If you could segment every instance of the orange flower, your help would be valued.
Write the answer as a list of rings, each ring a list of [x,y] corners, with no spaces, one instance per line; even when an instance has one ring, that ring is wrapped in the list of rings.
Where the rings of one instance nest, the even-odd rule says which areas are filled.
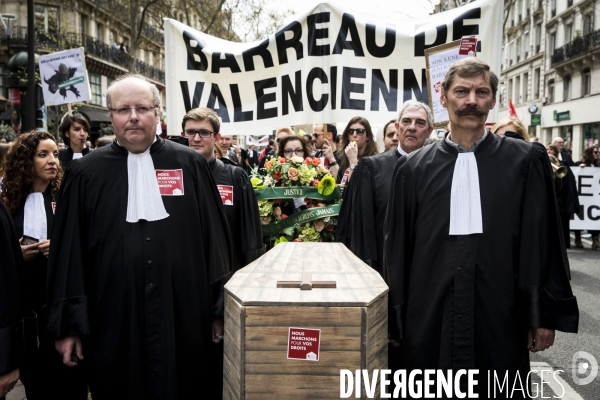
[[[314,179],[312,183],[313,187],[318,187],[319,183],[319,180],[318,179]]]
[[[282,157],[281,156],[278,160],[280,164],[284,164],[286,161],[286,159]]]
[[[306,159],[304,161],[305,164],[309,164],[313,161],[312,160],[310,157],[306,157]]]
[[[281,178],[281,173],[280,171],[276,171],[273,176],[276,181],[279,181]]]
[[[289,179],[293,181],[297,181],[299,177],[299,173],[298,169],[294,168],[289,168],[287,172],[288,176]]]
[[[320,165],[321,161],[319,158],[313,158],[312,161],[312,165],[315,166],[315,167]]]
[[[270,170],[273,166],[273,165],[272,161],[268,161],[264,163],[266,164],[264,165],[266,170]]]

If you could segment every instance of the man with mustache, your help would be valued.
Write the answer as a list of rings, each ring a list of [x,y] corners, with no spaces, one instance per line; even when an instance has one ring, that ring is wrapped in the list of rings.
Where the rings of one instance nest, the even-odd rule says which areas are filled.
[[[452,64],[442,83],[441,104],[448,109],[452,129],[443,140],[399,160],[395,168],[384,229],[384,268],[389,286],[389,325],[391,337],[400,348],[399,364],[408,374],[414,370],[442,370],[445,375],[460,370],[479,369],[474,390],[481,398],[487,396],[489,374],[508,379],[508,385],[497,391],[496,398],[527,397],[526,391],[510,391],[519,377],[524,387],[529,369],[529,352],[548,350],[554,343],[555,330],[578,332],[578,307],[567,277],[568,262],[560,230],[552,173],[545,149],[540,144],[491,134],[484,128],[488,113],[495,105],[498,79],[485,62],[475,58],[468,58]],[[467,378],[459,380],[458,389],[466,394]]]

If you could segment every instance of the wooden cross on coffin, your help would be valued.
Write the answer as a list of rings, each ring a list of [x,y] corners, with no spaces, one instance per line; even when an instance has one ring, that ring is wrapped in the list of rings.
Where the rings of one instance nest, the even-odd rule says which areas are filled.
[[[277,288],[299,288],[302,290],[311,290],[314,288],[336,288],[336,281],[312,281],[312,273],[302,273],[302,281],[277,281]]]

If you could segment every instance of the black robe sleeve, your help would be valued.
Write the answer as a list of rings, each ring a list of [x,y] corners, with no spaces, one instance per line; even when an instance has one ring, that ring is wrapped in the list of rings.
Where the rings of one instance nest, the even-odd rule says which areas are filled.
[[[375,188],[374,184],[373,167],[371,160],[366,157],[360,160],[344,193],[342,205],[336,231],[336,241],[344,243],[356,256],[372,267],[377,269],[378,249],[376,226],[374,195]]]
[[[396,166],[392,180],[384,228],[384,258],[383,262],[384,276],[390,288],[389,297],[389,331],[392,339],[402,339],[406,314],[406,301],[408,278],[410,271],[415,245],[414,235],[410,232],[414,232],[417,216],[417,200],[414,182],[409,168],[406,162],[408,157],[401,157]],[[395,221],[391,225],[389,221]]]
[[[23,263],[21,249],[9,213],[0,199],[0,376],[19,368],[23,346],[23,322],[22,295],[20,283],[22,281]]]
[[[266,246],[262,240],[262,232],[257,200],[247,174],[243,171],[238,174],[236,183],[234,186],[239,188],[241,199],[240,213],[239,220],[240,224],[241,246],[241,250],[244,256],[243,265],[247,265],[255,260],[264,254],[266,250]]]
[[[534,143],[532,147],[529,170],[523,204],[523,215],[521,228],[518,285],[529,326],[560,330],[566,332],[577,332],[579,315],[577,303],[570,286],[568,276],[569,266],[563,237],[560,226],[556,197],[554,193],[553,177],[550,163],[543,146]]]
[[[55,339],[86,334],[90,332],[88,316],[88,301],[86,293],[85,261],[84,257],[86,246],[86,233],[83,222],[84,218],[85,191],[78,163],[70,163],[64,175],[57,198],[57,204],[48,263],[48,280],[46,309],[47,329],[50,336]],[[60,265],[69,267],[57,268],[60,256]]]

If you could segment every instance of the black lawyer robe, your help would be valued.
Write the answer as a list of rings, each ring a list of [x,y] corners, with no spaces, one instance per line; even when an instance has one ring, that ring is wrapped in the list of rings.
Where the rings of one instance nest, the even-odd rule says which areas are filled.
[[[336,241],[344,243],[353,253],[383,276],[383,228],[394,167],[401,156],[398,150],[395,148],[389,151],[361,159],[352,175],[352,178],[344,191],[342,204],[336,230]]]
[[[70,147],[65,147],[67,148],[61,149],[59,151],[59,160],[64,171],[69,164],[73,159],[73,157],[74,153]],[[91,153],[93,151],[88,147],[87,146],[83,148],[82,152],[82,156],[85,156]]]
[[[227,158],[220,160],[215,158],[210,164],[211,172],[217,186],[231,187],[233,191],[232,204],[227,204],[223,198],[223,207],[228,224],[232,239],[233,254],[231,271],[234,272],[247,265],[265,253],[266,247],[262,240],[262,232],[257,200],[247,174],[242,168],[235,165]]]
[[[23,278],[23,261],[21,249],[14,228],[11,216],[0,198],[0,376],[8,373],[18,368],[21,362],[23,345],[23,297],[21,285]]]
[[[49,392],[53,393],[55,397],[64,400],[83,400],[87,399],[88,390],[81,366],[69,367],[63,364],[61,355],[55,350],[54,341],[47,337],[45,326],[42,316],[42,309],[46,301],[47,271],[48,258],[40,252],[35,258],[29,261],[24,261],[24,277],[22,286],[25,297],[25,314],[24,325],[25,353],[20,369],[21,380],[25,387],[28,400],[46,399]],[[43,196],[46,215],[47,235],[50,240],[53,226],[55,202],[49,185]],[[18,237],[24,237],[25,200],[20,206],[12,216],[16,232]]]
[[[87,368],[91,393],[95,400],[110,399],[191,399],[201,390],[211,399],[210,391],[215,383],[208,379],[209,364],[208,356],[212,338],[211,325],[213,319],[223,315],[222,291],[230,269],[231,249],[226,221],[209,167],[203,157],[189,148],[158,138],[149,150],[156,170],[182,170],[183,196],[161,196],[169,217],[158,221],[126,222],[128,192],[127,151],[115,142],[71,163],[65,174],[58,197],[49,263],[48,290],[48,328],[53,337],[81,336],[85,360],[81,363]]]
[[[503,377],[506,371],[512,386],[517,370],[523,378],[529,370],[527,335],[529,327],[540,327],[568,332],[578,332],[578,307],[567,277],[567,257],[559,227],[558,213],[551,169],[545,149],[540,144],[489,134],[475,149],[479,179],[482,212],[483,234],[449,235],[451,186],[458,150],[443,140],[400,159],[395,169],[384,231],[384,267],[388,273],[391,338],[402,339],[399,363],[402,369],[480,369],[480,393],[486,393],[486,370],[494,370]]]

